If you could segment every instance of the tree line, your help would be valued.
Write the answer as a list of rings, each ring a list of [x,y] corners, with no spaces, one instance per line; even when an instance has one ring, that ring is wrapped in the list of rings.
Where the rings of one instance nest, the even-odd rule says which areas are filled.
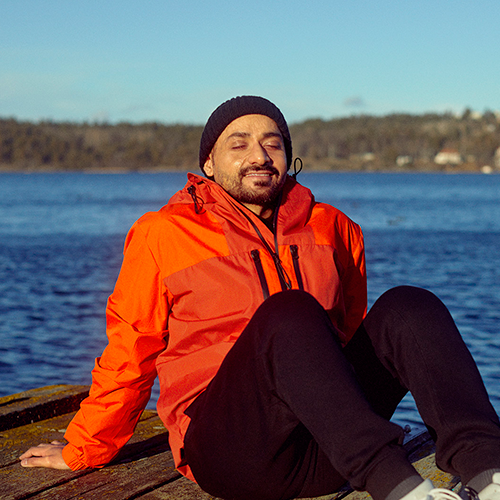
[[[409,114],[394,114],[383,116],[359,115],[328,120],[312,119],[290,125],[293,143],[294,155],[302,158],[306,170],[435,170],[450,169],[475,171],[487,165],[500,170],[500,116],[490,111],[481,115],[467,110],[459,117],[450,113],[413,115]],[[12,119],[0,119],[0,170],[83,170],[94,169],[147,170],[168,170],[177,169],[197,171],[199,142],[203,127],[195,125],[150,123],[135,124],[79,123],[44,121],[37,123]],[[436,155],[443,150],[454,151],[461,160],[450,163],[435,163]]]

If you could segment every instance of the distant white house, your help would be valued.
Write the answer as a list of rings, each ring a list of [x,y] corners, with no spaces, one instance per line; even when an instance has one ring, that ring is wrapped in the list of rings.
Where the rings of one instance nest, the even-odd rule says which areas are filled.
[[[450,148],[444,148],[435,156],[434,161],[435,163],[441,165],[458,165],[463,162],[462,158],[460,154],[457,150]]]
[[[400,167],[404,167],[404,166],[412,164],[413,160],[413,159],[411,156],[407,155],[399,155],[396,159],[396,164]]]
[[[361,153],[360,158],[364,161],[374,161],[376,157],[374,153],[370,152],[366,152],[362,154]]]

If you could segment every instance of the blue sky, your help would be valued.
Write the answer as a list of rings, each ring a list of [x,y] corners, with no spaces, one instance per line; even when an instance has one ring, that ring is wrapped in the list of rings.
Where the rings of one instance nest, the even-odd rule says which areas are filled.
[[[381,0],[260,1],[187,0],[171,1],[147,0],[0,0],[0,117],[15,117],[22,120],[91,121],[95,120],[202,124],[220,103],[235,95],[248,94],[263,95],[277,104],[291,123],[318,116],[325,119],[362,113],[381,115],[394,112],[461,112],[467,107],[479,111],[500,109],[500,2],[496,0]]]

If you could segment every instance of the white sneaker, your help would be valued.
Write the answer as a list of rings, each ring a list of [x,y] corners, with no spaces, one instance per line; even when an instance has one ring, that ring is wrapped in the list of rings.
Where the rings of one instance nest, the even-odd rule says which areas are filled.
[[[464,490],[468,495],[470,500],[500,500],[500,473],[495,473],[492,478],[492,482],[485,488],[478,493],[471,488],[465,487]]]

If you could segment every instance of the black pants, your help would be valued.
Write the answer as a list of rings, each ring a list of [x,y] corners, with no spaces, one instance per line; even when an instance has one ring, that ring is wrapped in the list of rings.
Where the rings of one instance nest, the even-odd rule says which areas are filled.
[[[311,295],[300,291],[283,292],[272,296],[263,303],[225,359],[209,387],[185,412],[192,418],[185,440],[185,456],[199,485],[214,496],[230,499],[262,500],[317,496],[332,493],[348,480],[354,488],[368,491],[376,500],[384,498],[400,482],[417,473],[408,461],[402,446],[403,430],[388,420],[408,390],[412,393],[422,418],[436,440],[436,459],[440,468],[468,480],[483,470],[500,466],[500,425],[475,364],[445,306],[431,292],[411,287],[398,287],[387,292],[376,302],[349,344],[342,349],[337,339],[336,331],[323,308]]]

